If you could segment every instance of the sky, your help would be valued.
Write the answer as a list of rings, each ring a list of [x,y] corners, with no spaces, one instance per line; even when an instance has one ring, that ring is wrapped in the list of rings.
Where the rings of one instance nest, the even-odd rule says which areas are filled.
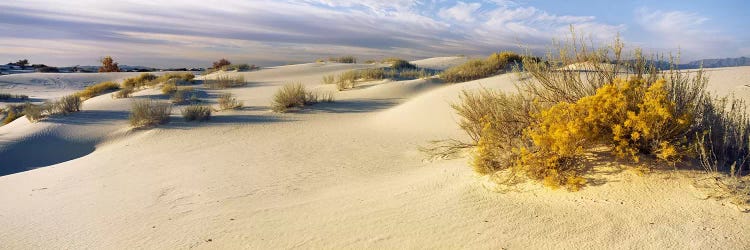
[[[434,0],[276,0],[227,0],[221,1],[199,0],[1,0],[0,5],[0,64],[28,58],[30,62],[57,66],[96,65],[101,57],[109,55],[121,64],[157,67],[206,67],[220,58],[226,58],[235,63],[246,63],[266,66],[305,62],[329,56],[354,55],[363,60],[394,56],[410,59],[456,55],[479,56],[502,50],[543,52],[551,46],[553,39],[563,39],[570,36],[569,26],[574,25],[577,34],[600,46],[610,43],[619,34],[627,48],[639,47],[650,53],[680,53],[682,62],[699,59],[750,56],[750,33],[747,26],[750,1],[600,1],[476,0],[456,1]]]

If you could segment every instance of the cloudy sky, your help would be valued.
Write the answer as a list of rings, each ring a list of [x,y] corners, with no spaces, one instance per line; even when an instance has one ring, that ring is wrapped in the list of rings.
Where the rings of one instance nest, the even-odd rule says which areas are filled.
[[[338,55],[355,55],[362,59],[395,56],[413,59],[444,55],[481,55],[500,50],[520,50],[520,44],[541,52],[556,38],[565,37],[571,24],[596,43],[611,41],[618,32],[629,47],[639,46],[650,52],[665,52],[681,50],[683,61],[695,59],[750,56],[750,33],[747,26],[748,1],[594,1],[476,0],[456,1],[434,0],[280,0],[274,1],[252,0],[227,0],[221,1],[199,0],[1,0],[0,5],[0,63],[26,58],[32,62],[58,66],[81,65],[96,65],[99,57],[109,54],[122,64],[164,67],[183,66],[208,66],[212,60],[225,57],[236,63],[271,65],[310,61],[316,58]]]

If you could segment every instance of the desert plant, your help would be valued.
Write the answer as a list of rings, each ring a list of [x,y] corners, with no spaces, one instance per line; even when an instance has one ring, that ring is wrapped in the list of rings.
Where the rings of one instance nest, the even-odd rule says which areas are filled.
[[[5,93],[0,93],[0,100],[7,100],[11,98],[12,96],[11,94]]]
[[[222,89],[235,87],[239,87],[247,85],[244,76],[240,75],[232,75],[224,74],[222,75],[217,75],[214,79],[210,79],[204,80],[204,84],[207,88],[212,89]]]
[[[173,82],[165,82],[162,87],[161,92],[166,95],[172,94],[177,91],[177,87],[175,83]]]
[[[61,98],[61,99],[54,103],[54,114],[61,114],[66,115],[71,113],[80,111],[82,103],[81,99],[76,95],[68,95],[70,96],[65,96]]]
[[[113,94],[112,96],[115,98],[126,98],[130,97],[135,90],[133,89],[135,88],[123,88]]]
[[[85,100],[96,96],[101,94],[106,91],[115,90],[119,89],[120,85],[116,83],[107,81],[108,82],[103,82],[84,88],[85,89],[74,94]]]
[[[23,101],[27,100],[30,98],[26,95],[15,95],[7,93],[0,93],[0,100],[6,100],[15,99]]]
[[[212,65],[213,69],[217,69],[217,70],[222,68],[225,66],[231,65],[231,62],[223,58],[219,60],[214,62],[213,63]]]
[[[390,62],[391,64],[391,68],[395,70],[414,69],[418,68],[417,67],[417,66],[405,60],[399,59],[397,59]]]
[[[37,105],[27,102],[24,106],[24,114],[28,120],[32,122],[36,122],[40,120],[44,117],[44,112],[46,108],[41,105]]]
[[[323,84],[334,84],[335,82],[335,75],[325,75],[327,76],[323,76],[322,81]],[[1,96],[0,99],[2,99]]]
[[[102,65],[98,71],[101,72],[120,72],[120,70],[118,66],[118,63],[114,62],[113,58],[110,56],[106,56],[99,61],[103,64]]]
[[[170,98],[170,101],[174,104],[179,104],[177,105],[196,102],[199,100],[198,99],[194,92],[194,89],[191,87],[185,87],[181,88],[177,88],[172,94]]]
[[[278,112],[286,112],[293,108],[300,108],[306,105],[313,104],[319,102],[321,97],[318,93],[307,91],[302,83],[296,82],[298,83],[288,83],[281,87],[274,95],[271,106],[273,111]],[[332,95],[328,94],[326,97],[328,102],[333,101]]]
[[[141,73],[139,76],[125,79],[121,84],[121,88],[126,88],[137,89],[146,86],[150,82],[158,78],[159,77],[155,75],[150,73]]]
[[[355,57],[351,56],[343,56],[341,57],[330,57],[329,56],[328,61],[332,62],[343,63],[356,63],[357,61],[357,59]]]
[[[511,66],[511,64],[520,62],[521,56],[511,52],[501,52],[490,55],[487,59],[478,59],[470,60],[463,64],[446,69],[440,76],[441,78],[450,83],[462,82],[474,80],[492,76]]]
[[[133,102],[129,119],[131,126],[136,127],[149,127],[167,123],[169,120],[171,112],[171,104],[156,102],[150,99],[138,100]]]
[[[219,103],[220,110],[237,109],[242,107],[243,103],[242,102],[237,100],[231,93],[224,93],[219,96],[218,101],[218,105]]]
[[[338,90],[341,91],[346,89],[353,88],[356,86],[356,81],[359,76],[357,71],[355,70],[350,70],[339,74],[338,78],[336,81],[336,85]]]
[[[22,117],[22,107],[14,105],[9,105],[4,109],[6,109],[5,114],[6,112],[6,115],[2,122],[3,125],[5,125],[21,117]]]
[[[185,121],[205,121],[210,120],[211,116],[212,109],[208,106],[200,105],[191,105],[182,109],[181,113]]]

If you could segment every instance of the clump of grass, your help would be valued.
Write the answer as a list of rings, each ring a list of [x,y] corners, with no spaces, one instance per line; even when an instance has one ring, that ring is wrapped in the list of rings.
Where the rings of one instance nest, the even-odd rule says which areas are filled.
[[[120,85],[114,82],[106,81],[108,82],[103,82],[90,86],[87,87],[83,90],[75,93],[75,96],[76,95],[85,100],[94,97],[103,93],[106,91],[116,90],[120,88]]]
[[[211,116],[212,109],[208,106],[202,105],[191,105],[182,109],[181,113],[185,121],[205,121],[210,120]]]
[[[346,63],[356,63],[357,61],[357,59],[353,56],[343,56],[341,57],[329,57],[328,60],[329,62]]]
[[[341,91],[347,89],[356,87],[356,81],[359,76],[357,71],[355,70],[351,70],[342,73],[338,75],[338,79],[336,81],[336,85],[338,90]]]
[[[155,75],[150,73],[143,73],[139,75],[140,76],[125,79],[121,84],[121,88],[126,89],[138,89],[148,85],[148,83],[158,78],[159,77]]]
[[[193,87],[181,87],[181,88],[177,88],[172,94],[170,98],[170,100],[173,104],[177,104],[179,105],[184,104],[195,103],[200,101],[197,96]]]
[[[156,102],[149,99],[144,100],[138,100],[133,102],[129,119],[131,126],[136,127],[151,127],[169,122],[171,111],[171,104]]]
[[[14,99],[22,101],[28,100],[30,98],[26,95],[15,95],[7,93],[0,93],[0,100],[7,100]]]
[[[50,109],[44,106],[47,104],[37,105],[28,102],[24,105],[23,112],[24,114],[27,119],[32,122],[35,122],[39,121],[44,118],[44,111]]]
[[[405,79],[422,79],[432,77],[433,73],[434,72],[423,69],[412,69],[408,70],[402,70],[398,72],[398,78]]]
[[[334,84],[335,82],[335,75],[325,75],[327,76],[323,76],[322,80],[322,84]]]
[[[225,93],[220,95],[218,99],[218,103],[220,108],[220,110],[237,109],[242,107],[243,103],[242,102],[237,100],[231,93]]]
[[[294,108],[301,108],[307,105],[313,104],[318,102],[322,99],[328,102],[332,102],[333,98],[330,93],[322,97],[318,93],[307,91],[305,86],[298,82],[296,83],[288,83],[283,86],[275,93],[271,106],[273,111],[278,112],[287,112]]]
[[[63,96],[59,101],[53,103],[54,114],[61,114],[66,115],[71,113],[80,111],[82,103],[82,101],[80,97],[76,95]]]
[[[233,65],[228,65],[223,67],[224,70],[247,71],[260,69],[259,68],[259,67],[253,64],[254,65],[246,64],[231,64]]]
[[[399,59],[395,59],[390,62],[391,64],[391,68],[395,70],[413,69],[417,69],[417,66],[405,60]]]
[[[22,113],[22,108],[21,106],[13,105],[8,105],[5,109],[4,114],[5,112],[5,118],[3,119],[2,124],[5,125],[23,116]]]
[[[219,75],[214,79],[210,79],[204,80],[204,84],[207,88],[212,89],[223,89],[235,87],[241,87],[247,85],[244,76],[240,75],[230,75],[226,74],[224,75]]]
[[[520,55],[510,52],[501,52],[493,54],[486,59],[477,59],[471,60],[463,64],[449,68],[440,74],[441,78],[450,83],[464,82],[488,77],[497,74],[503,70],[505,70],[514,63],[519,63],[522,61]]]
[[[115,98],[127,98],[131,97],[132,93],[136,92],[134,88],[123,88],[113,94],[112,96]]]
[[[177,92],[177,87],[175,83],[173,82],[167,82],[165,83],[164,83],[161,89],[161,92],[166,95],[173,94],[176,90]]]

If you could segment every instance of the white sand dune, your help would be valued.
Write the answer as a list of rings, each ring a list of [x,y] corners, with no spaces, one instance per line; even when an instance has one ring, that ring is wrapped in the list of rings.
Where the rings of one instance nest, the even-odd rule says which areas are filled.
[[[292,114],[275,114],[268,109],[273,93],[285,82],[300,81],[315,91],[334,91],[333,86],[320,85],[320,77],[350,69],[376,66],[355,64],[303,64],[240,73],[252,84],[242,88],[204,91],[208,98],[220,92],[233,92],[247,107],[241,110],[218,112],[209,123],[187,123],[178,118],[179,107],[175,109],[172,123],[148,130],[128,130],[127,117],[130,99],[116,100],[104,95],[87,101],[81,113],[32,124],[22,118],[0,128],[0,169],[12,159],[49,158],[54,164],[0,177],[0,241],[6,249],[48,248],[146,248],[150,249],[199,248],[249,248],[253,249],[308,248],[358,249],[367,248],[650,248],[707,248],[740,249],[750,246],[750,217],[724,201],[706,200],[702,192],[691,187],[690,171],[655,173],[640,177],[637,172],[606,168],[592,176],[592,184],[578,192],[555,191],[531,184],[521,192],[496,193],[468,167],[468,159],[426,161],[417,148],[433,139],[463,138],[450,105],[463,89],[487,88],[512,90],[515,75],[508,74],[465,83],[446,85],[432,79],[394,82],[382,81],[335,94],[338,102],[314,105]],[[739,95],[750,95],[743,87],[750,78],[750,66],[712,71],[712,90],[736,89]],[[58,139],[64,142],[54,150],[37,150],[37,145]],[[156,89],[139,92],[135,98],[158,97]],[[452,59],[430,59],[432,65],[450,64]],[[52,151],[67,155],[69,159],[52,155]],[[84,145],[86,150],[75,151],[75,145]]]

